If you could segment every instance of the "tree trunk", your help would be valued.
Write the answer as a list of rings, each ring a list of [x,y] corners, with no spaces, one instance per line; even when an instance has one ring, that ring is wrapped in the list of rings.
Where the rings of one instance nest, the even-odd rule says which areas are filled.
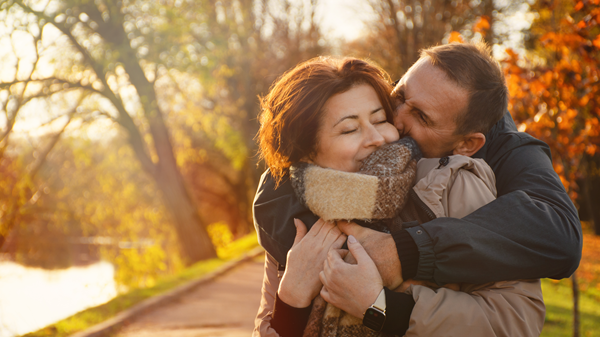
[[[174,166],[162,168],[155,178],[156,183],[162,194],[174,221],[176,230],[185,262],[189,265],[195,262],[206,259],[216,257],[216,252],[200,216],[193,202],[191,197],[184,184],[179,170]]]

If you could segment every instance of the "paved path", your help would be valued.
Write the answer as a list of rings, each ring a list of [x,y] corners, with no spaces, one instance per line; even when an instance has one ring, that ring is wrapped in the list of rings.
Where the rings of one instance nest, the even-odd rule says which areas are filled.
[[[235,337],[240,336],[249,337],[253,329],[255,316],[258,310],[263,274],[264,259],[261,257],[242,264],[227,273],[183,296],[179,299],[166,305],[162,308],[147,313],[122,329],[116,336],[123,337],[156,337],[160,336],[187,337],[222,336]]]

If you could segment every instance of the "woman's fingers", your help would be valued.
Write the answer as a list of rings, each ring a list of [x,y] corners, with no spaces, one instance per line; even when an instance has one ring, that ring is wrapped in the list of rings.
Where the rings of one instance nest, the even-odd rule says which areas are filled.
[[[301,220],[294,218],[294,222],[296,229],[296,234],[293,245],[295,245],[298,243],[303,239],[307,232],[307,230],[306,226]]]
[[[331,246],[331,248],[335,249],[339,249],[343,246],[347,239],[347,236],[344,234],[340,232],[340,235],[339,235]],[[344,258],[345,255],[341,257]]]
[[[330,222],[325,225],[321,231],[321,235],[323,236],[323,244],[329,248],[334,246],[340,236],[344,235],[334,222]],[[342,247],[340,246],[339,247],[335,247],[333,248],[337,248]],[[324,235],[325,231],[327,231],[326,234],[325,233]]]
[[[308,233],[308,235],[316,237],[318,237],[323,228],[327,223],[326,221],[321,218],[311,227],[311,228]]]

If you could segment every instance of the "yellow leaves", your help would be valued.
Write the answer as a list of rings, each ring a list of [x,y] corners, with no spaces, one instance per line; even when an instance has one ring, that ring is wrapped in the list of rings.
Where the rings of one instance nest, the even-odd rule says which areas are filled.
[[[581,10],[582,9],[584,5],[582,1],[580,1],[574,6],[574,10],[577,11]]]
[[[228,225],[224,222],[216,222],[207,226],[207,230],[210,237],[217,251],[217,255],[223,259],[223,252],[232,241],[233,243],[233,236],[230,230]]]
[[[449,36],[448,39],[448,43],[464,43],[464,41],[460,33],[456,31],[452,31]]]

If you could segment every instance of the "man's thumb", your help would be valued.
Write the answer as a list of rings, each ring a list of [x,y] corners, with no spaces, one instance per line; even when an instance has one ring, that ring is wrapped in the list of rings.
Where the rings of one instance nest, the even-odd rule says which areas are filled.
[[[301,220],[294,218],[294,222],[296,229],[296,234],[293,245],[294,244],[295,245],[303,239],[307,232],[307,230],[306,226]]]
[[[350,252],[354,257],[359,265],[365,263],[372,263],[372,261],[370,257],[363,247],[354,236],[350,235],[348,237],[348,247]]]
[[[338,221],[335,223],[339,226],[338,227],[344,234],[349,235],[357,234],[356,231],[361,228],[358,224],[351,222],[341,220],[343,221]]]

